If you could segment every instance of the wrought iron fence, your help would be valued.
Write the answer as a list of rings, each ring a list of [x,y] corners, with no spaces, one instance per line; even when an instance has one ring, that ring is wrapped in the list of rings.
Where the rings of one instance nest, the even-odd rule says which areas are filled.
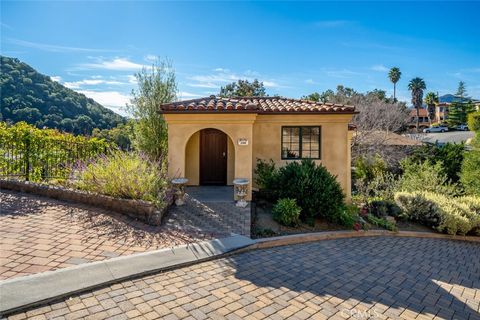
[[[105,145],[88,143],[83,143],[72,141],[58,139],[43,139],[39,140],[26,138],[17,140],[0,141],[0,177],[14,177],[23,178],[27,181],[43,181],[51,179],[64,179],[68,178],[73,166],[80,161],[87,161],[100,154],[105,153],[109,150]]]

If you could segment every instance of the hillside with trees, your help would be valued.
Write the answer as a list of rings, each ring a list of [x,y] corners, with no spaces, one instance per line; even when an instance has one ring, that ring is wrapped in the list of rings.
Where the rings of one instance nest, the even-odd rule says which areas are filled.
[[[39,128],[47,127],[77,134],[90,134],[94,128],[109,129],[125,122],[124,118],[91,99],[64,86],[45,75],[41,74],[27,64],[15,58],[1,56],[0,76],[1,104],[0,121],[16,123],[22,121],[32,124]]]

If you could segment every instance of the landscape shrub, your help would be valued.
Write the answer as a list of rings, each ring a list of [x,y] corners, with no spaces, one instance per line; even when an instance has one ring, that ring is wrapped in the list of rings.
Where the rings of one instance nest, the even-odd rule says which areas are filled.
[[[255,177],[255,182],[260,190],[260,193],[266,198],[272,200],[275,198],[274,192],[276,188],[278,177],[278,170],[275,165],[275,164],[271,158],[268,162],[261,159],[257,159],[256,167],[254,171]]]
[[[361,202],[366,203],[370,203],[374,199],[380,199],[393,200],[395,190],[397,189],[398,180],[397,176],[390,172],[382,172],[375,176],[371,180],[365,179],[356,179],[355,184],[356,193]]]
[[[439,231],[454,235],[459,234],[464,235],[470,232],[480,234],[480,216],[476,210],[479,200],[478,198],[457,198],[436,193],[415,191],[417,192],[400,192],[395,195],[395,199],[397,203],[402,209],[406,218],[414,221],[418,221]]]
[[[469,129],[473,131],[480,132],[480,111],[476,111],[469,114],[467,119]]]
[[[0,121],[0,161],[0,175],[7,176],[23,176],[27,179],[27,170],[29,180],[35,182],[42,182],[53,178],[62,181],[68,178],[72,164],[79,160],[87,160],[105,152],[113,146],[102,139],[92,138],[64,133],[54,129],[39,129],[25,122],[18,122],[12,125]]]
[[[142,154],[134,153],[128,153],[120,151],[115,151],[110,154],[98,157],[91,161],[77,164],[70,181],[73,187],[84,190],[114,197],[128,199],[135,199],[149,201],[153,203],[159,208],[163,208],[166,204],[165,200],[167,196],[168,184],[165,171],[158,162],[154,162]]]
[[[355,205],[351,204],[347,204],[337,216],[335,216],[333,222],[334,222],[349,228],[353,228],[354,224],[358,221],[359,217],[359,208]]]
[[[396,202],[402,210],[402,215],[399,217],[406,219],[406,220],[417,221],[429,227],[435,228],[441,223],[441,218],[437,205],[429,201],[426,201],[421,192],[399,192],[395,194],[395,200]]]
[[[355,197],[359,199],[361,203],[369,203],[372,198],[377,198],[393,200],[394,193],[396,188],[398,178],[395,174],[388,170],[386,162],[379,156],[377,155],[374,157],[360,157],[355,161],[354,182],[353,181],[354,189],[353,190]]]
[[[339,221],[345,204],[344,201],[345,196],[341,187],[334,176],[322,165],[317,165],[311,160],[306,160],[290,162],[285,166],[277,169],[272,160],[268,162],[261,160],[257,160],[257,165],[255,171],[256,176],[255,181],[263,193],[269,195],[273,201],[284,198],[296,199],[297,204],[303,209],[300,218],[304,221],[313,224],[315,218],[322,217],[332,222]]]
[[[309,223],[313,223],[314,219],[318,217],[324,218],[330,221],[336,221],[342,213],[345,204],[344,201],[345,196],[341,187],[334,176],[322,165],[317,165],[311,160],[303,160],[300,162],[292,162],[279,169],[278,178],[276,181],[275,192],[277,198],[294,198],[302,209],[301,219]]]
[[[368,214],[367,219],[367,221],[373,225],[380,227],[381,227],[390,231],[396,231],[397,229],[396,225],[395,224],[391,222],[386,220],[385,218],[377,217],[371,214]]]
[[[373,180],[375,177],[387,172],[387,165],[385,161],[378,155],[372,157],[364,157],[364,156],[357,158],[354,164],[355,170],[355,178],[365,180]]]
[[[471,219],[473,227],[473,233],[480,235],[480,197],[476,196],[465,196],[457,198],[457,201],[463,204],[468,208],[467,213],[468,217]]]
[[[394,201],[388,200],[379,199],[377,200],[369,201],[369,205],[370,211],[374,216],[379,218],[383,218],[387,216],[397,217],[401,214],[401,210],[398,206]]]
[[[460,180],[467,194],[475,195],[480,196],[480,147],[474,146],[474,149],[469,151],[465,153],[465,155],[461,170]]]
[[[275,205],[272,211],[274,220],[278,222],[283,225],[288,226],[294,227],[298,225],[301,209],[297,204],[295,199],[285,198],[283,199],[279,199]]]
[[[422,191],[433,192],[446,195],[459,195],[461,192],[461,188],[456,184],[450,183],[446,175],[442,170],[442,163],[438,162],[434,164],[429,161],[417,162],[407,158],[401,162],[403,173],[398,182],[396,189],[396,191],[408,191],[406,192]]]
[[[433,164],[441,163],[440,172],[446,175],[447,179],[452,182],[456,182],[459,181],[461,168],[464,157],[465,147],[464,143],[447,143],[444,145],[436,145],[426,144],[416,149],[409,158],[412,162],[418,163],[428,161]]]

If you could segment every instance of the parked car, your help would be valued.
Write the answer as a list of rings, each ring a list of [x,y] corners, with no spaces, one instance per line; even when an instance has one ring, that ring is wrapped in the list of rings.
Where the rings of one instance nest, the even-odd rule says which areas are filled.
[[[469,131],[468,125],[466,124],[460,124],[462,125],[458,125],[456,128],[456,130],[465,131]]]
[[[424,133],[439,132],[443,132],[441,133],[448,131],[448,127],[446,126],[432,126],[423,130]]]

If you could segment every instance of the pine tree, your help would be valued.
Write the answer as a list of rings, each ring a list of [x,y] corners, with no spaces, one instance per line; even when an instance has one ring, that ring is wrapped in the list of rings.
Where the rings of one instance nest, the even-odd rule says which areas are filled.
[[[460,81],[458,85],[458,89],[457,90],[456,96],[460,98],[460,102],[463,102],[463,99],[466,97],[467,93],[465,85],[465,82],[461,81]]]
[[[454,127],[461,124],[465,123],[466,119],[465,104],[455,102],[450,105],[449,108],[447,123],[449,127]]]

